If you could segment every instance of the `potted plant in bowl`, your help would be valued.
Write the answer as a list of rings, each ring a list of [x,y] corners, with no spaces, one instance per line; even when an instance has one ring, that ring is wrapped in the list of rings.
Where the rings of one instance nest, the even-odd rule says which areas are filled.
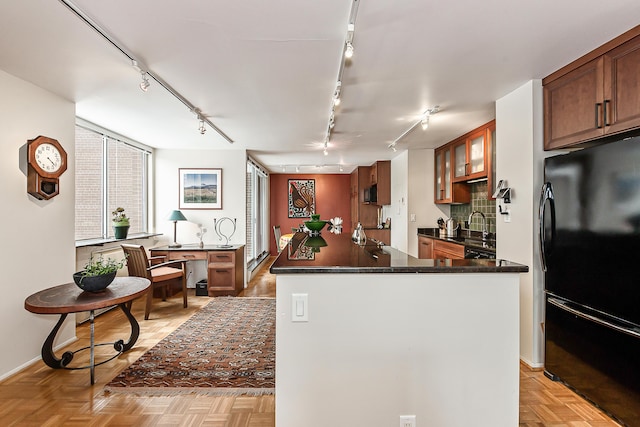
[[[113,218],[112,217],[114,235],[116,239],[126,239],[130,225],[129,219],[125,213],[125,209],[121,207],[118,207],[112,212]]]
[[[74,283],[84,291],[93,292],[99,292],[104,291],[114,279],[118,270],[124,266],[125,259],[118,261],[110,258],[105,261],[101,255],[97,260],[91,258],[88,264],[86,264],[83,270],[73,274]]]

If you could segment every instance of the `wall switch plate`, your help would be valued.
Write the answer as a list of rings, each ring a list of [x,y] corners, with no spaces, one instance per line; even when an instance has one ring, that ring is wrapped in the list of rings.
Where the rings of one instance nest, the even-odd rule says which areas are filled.
[[[410,214],[410,221],[412,222],[416,222],[416,214]]]
[[[292,318],[292,322],[308,322],[308,294],[304,293],[305,294],[292,294],[291,297],[292,307],[291,314]]]
[[[401,415],[400,418],[400,422],[399,426],[402,427],[416,427],[416,416],[414,415]]]

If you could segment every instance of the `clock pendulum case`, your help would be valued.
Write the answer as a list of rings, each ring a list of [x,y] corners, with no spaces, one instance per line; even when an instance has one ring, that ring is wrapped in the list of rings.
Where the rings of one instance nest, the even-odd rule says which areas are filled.
[[[59,194],[59,178],[67,168],[67,154],[62,146],[57,140],[43,136],[38,136],[37,138],[28,141],[27,150],[27,192],[31,195],[41,200],[47,200]]]

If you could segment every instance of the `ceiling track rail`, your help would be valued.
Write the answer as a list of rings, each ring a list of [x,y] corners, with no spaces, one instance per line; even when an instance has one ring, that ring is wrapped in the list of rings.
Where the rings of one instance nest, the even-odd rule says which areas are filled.
[[[95,21],[69,0],[58,0],[64,5],[73,13],[124,55],[133,63],[135,61],[138,65],[138,67],[184,105],[201,120],[205,122],[222,137],[231,144],[235,142],[219,128],[208,118],[202,114],[201,110],[194,105],[159,76],[150,70],[124,46],[105,30]]]

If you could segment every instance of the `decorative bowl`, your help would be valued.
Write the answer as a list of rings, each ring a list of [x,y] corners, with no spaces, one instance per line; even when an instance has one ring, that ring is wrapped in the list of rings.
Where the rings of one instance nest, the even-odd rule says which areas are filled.
[[[116,276],[117,271],[108,274],[96,276],[83,276],[84,271],[79,271],[81,272],[74,273],[73,276],[74,281],[77,286],[84,291],[91,292],[101,292],[105,290],[113,281]]]
[[[322,230],[327,223],[327,221],[321,220],[311,220],[309,221],[305,221],[304,224],[305,224],[307,228],[313,232],[318,232]]]

